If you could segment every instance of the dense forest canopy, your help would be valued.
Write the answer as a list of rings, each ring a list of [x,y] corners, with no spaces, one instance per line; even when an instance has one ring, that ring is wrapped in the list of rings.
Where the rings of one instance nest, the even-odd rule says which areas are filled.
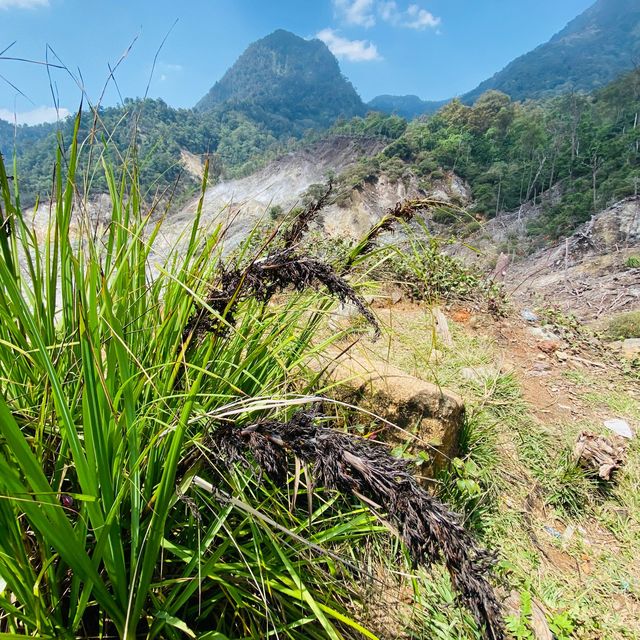
[[[441,177],[442,169],[454,172],[468,181],[472,189],[475,212],[486,218],[501,212],[514,210],[526,202],[538,202],[544,206],[544,214],[532,232],[555,237],[569,232],[599,209],[614,201],[637,192],[640,175],[640,129],[638,119],[640,111],[640,71],[634,71],[591,95],[572,93],[544,101],[513,102],[507,95],[493,90],[483,94],[472,108],[455,99],[440,110],[435,116],[412,121],[384,151],[374,158],[364,159],[350,173],[351,184],[356,186],[384,172],[396,179],[416,175],[427,190],[432,179]],[[342,126],[353,132],[365,132],[370,124],[368,118],[354,120]]]
[[[349,81],[342,75],[337,60],[321,40],[306,40],[284,30],[278,30],[268,36],[252,44],[222,78],[196,105],[196,110],[203,111],[224,106],[237,109],[260,121],[269,120],[269,128],[276,133],[283,133],[282,126],[292,135],[311,128],[328,127],[339,117],[350,117],[364,114],[365,108],[359,96]]]

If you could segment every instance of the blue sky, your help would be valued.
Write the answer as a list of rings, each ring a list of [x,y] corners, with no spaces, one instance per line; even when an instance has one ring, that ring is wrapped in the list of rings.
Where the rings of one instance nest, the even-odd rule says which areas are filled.
[[[8,119],[17,111],[20,120],[31,123],[56,117],[52,106],[57,102],[63,114],[79,106],[82,85],[91,102],[98,101],[110,70],[133,42],[132,47],[114,74],[118,84],[109,83],[101,103],[112,106],[123,97],[144,96],[156,54],[158,59],[149,86],[149,97],[160,97],[173,107],[191,107],[198,101],[251,42],[281,27],[307,38],[320,36],[338,56],[344,74],[349,78],[365,101],[381,93],[416,94],[425,99],[446,99],[470,90],[518,56],[544,42],[590,5],[592,0],[373,0],[0,0],[0,51],[14,43],[4,56],[43,61],[48,50],[49,63],[62,61],[71,72],[50,68],[54,99],[45,66],[0,59],[0,118]]]

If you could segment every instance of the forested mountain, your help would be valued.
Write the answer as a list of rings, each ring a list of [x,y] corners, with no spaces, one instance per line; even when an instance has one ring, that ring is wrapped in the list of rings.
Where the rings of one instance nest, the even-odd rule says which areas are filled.
[[[548,214],[539,231],[553,236],[571,229],[602,205],[635,191],[639,179],[637,114],[640,110],[639,73],[633,73],[594,93],[569,92],[557,97],[521,104],[494,89],[479,96],[473,108],[456,99],[429,118],[407,124],[400,118],[363,117],[365,108],[352,86],[341,75],[337,61],[321,41],[306,41],[281,29],[253,44],[193,110],[173,109],[160,100],[125,100],[122,106],[101,109],[97,115],[83,113],[79,139],[111,139],[110,153],[137,153],[141,183],[146,193],[170,192],[183,174],[176,192],[185,195],[195,188],[197,179],[183,173],[182,153],[209,154],[214,177],[252,168],[264,153],[286,148],[291,138],[301,138],[310,131],[320,132],[339,120],[335,131],[388,137],[397,139],[378,159],[364,161],[351,178],[356,182],[384,171],[400,178],[406,170],[426,181],[443,169],[457,172],[471,184],[478,214],[490,215],[519,206],[555,189],[561,198],[546,203]],[[563,67],[597,84],[624,62],[623,50],[630,51],[640,34],[640,0],[601,0],[548,43],[494,78],[505,82],[526,63],[533,76],[522,75],[534,95],[543,78],[558,90],[569,86],[548,80]],[[16,145],[24,205],[49,192],[57,135],[64,145],[71,137],[73,123],[71,118],[59,126],[19,127],[0,121],[0,150],[8,158]],[[381,95],[374,104],[410,118],[427,104],[414,96],[399,98]],[[100,170],[85,171],[90,188],[94,193],[107,190]],[[585,57],[574,64],[572,59],[582,51]],[[98,153],[89,156],[94,163],[100,162]],[[584,53],[595,42],[601,48]],[[553,54],[542,73],[542,61]]]
[[[561,31],[544,44],[508,64],[505,68],[470,91],[461,96],[462,103],[471,104],[487,91],[498,90],[510,96],[513,100],[538,99],[573,91],[590,92],[616,79],[620,74],[632,69],[640,60],[640,0],[598,0],[589,9],[574,19]],[[415,96],[380,95],[368,103],[369,108],[386,113],[400,115],[408,119],[433,113],[447,101],[425,101]]]
[[[129,150],[133,140],[139,159],[140,181],[149,194],[172,189],[182,174],[177,193],[186,193],[195,186],[193,178],[183,172],[181,151],[210,156],[215,176],[235,170],[252,162],[267,150],[314,130],[326,129],[338,119],[364,114],[366,108],[350,83],[342,76],[336,59],[321,40],[308,41],[285,31],[279,30],[250,46],[237,62],[198,104],[194,110],[173,109],[160,100],[125,100],[121,106],[100,109],[97,120],[91,113],[83,113],[80,133],[82,141],[92,133],[94,140],[109,139],[114,143],[109,147],[123,155]],[[24,126],[16,127],[0,119],[0,152],[9,159],[16,148],[24,204],[31,204],[37,197],[50,191],[58,125]],[[91,171],[91,191],[106,191],[106,185],[100,171]],[[73,121],[69,119],[58,126],[62,142],[71,138]],[[93,162],[97,162],[98,154],[92,154]]]
[[[250,45],[237,61],[198,103],[195,109],[200,112],[215,108],[231,108],[239,110],[256,120],[265,122],[272,131],[279,133],[279,129],[293,131],[330,126],[338,117],[351,117],[364,114],[365,107],[352,85],[341,73],[337,60],[321,40],[306,40],[284,30],[278,30],[266,37]]]
[[[413,121],[405,127],[387,127],[388,134],[395,134],[396,140],[377,156],[363,160],[342,178],[352,188],[376,180],[381,173],[393,181],[415,179],[426,192],[449,171],[462,177],[471,185],[475,214],[481,219],[490,218],[504,211],[511,211],[526,203],[535,203],[543,207],[543,214],[531,230],[534,234],[555,238],[570,232],[597,211],[626,196],[638,193],[640,181],[640,70],[636,70],[592,94],[565,94],[545,101],[517,103],[501,92],[490,91],[482,95],[472,107],[454,99],[430,119]],[[370,123],[368,118],[354,120],[346,124],[353,133],[366,130]]]
[[[640,0],[598,0],[594,5],[573,20],[548,42],[513,61],[502,70],[462,97],[463,102],[471,103],[489,89],[501,90],[515,100],[546,97],[564,92],[577,91],[591,91],[612,81],[621,73],[632,68],[640,58]]]
[[[196,187],[196,182],[184,169],[181,159],[181,151],[210,156],[213,177],[244,165],[278,142],[278,138],[262,123],[251,119],[244,113],[230,109],[198,113],[191,110],[171,108],[161,100],[137,100],[125,99],[124,104],[116,107],[102,108],[96,113],[83,112],[80,125],[79,140],[97,142],[97,150],[80,156],[90,192],[106,192],[107,186],[99,164],[103,140],[109,140],[109,153],[118,154],[123,158],[132,153],[137,154],[139,178],[144,192],[150,195],[177,189],[177,194],[186,193]],[[31,204],[37,196],[44,196],[50,192],[52,171],[58,139],[62,142],[63,150],[73,136],[73,117],[56,125],[42,125],[38,127],[14,126],[0,120],[0,150],[9,161],[16,149],[23,204]],[[87,171],[89,161],[93,170]]]
[[[407,119],[412,119],[418,116],[426,114],[431,114],[435,112],[447,102],[445,101],[425,101],[414,95],[398,96],[387,94],[374,97],[367,105],[371,110],[398,115]]]

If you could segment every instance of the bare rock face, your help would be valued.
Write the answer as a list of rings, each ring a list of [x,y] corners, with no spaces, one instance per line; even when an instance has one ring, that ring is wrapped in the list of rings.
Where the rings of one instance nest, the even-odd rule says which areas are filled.
[[[334,358],[320,363],[322,369],[326,369],[330,381],[338,385],[338,395],[343,398],[357,399],[357,404],[400,428],[386,427],[384,439],[393,444],[407,444],[408,452],[416,454],[422,450],[430,456],[429,472],[433,473],[445,467],[450,459],[456,455],[465,414],[463,399],[450,391],[415,377],[383,361],[372,359],[358,351],[345,354],[335,354]]]

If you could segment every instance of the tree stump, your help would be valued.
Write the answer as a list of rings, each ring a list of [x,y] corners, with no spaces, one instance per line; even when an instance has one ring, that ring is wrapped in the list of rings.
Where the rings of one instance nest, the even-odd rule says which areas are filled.
[[[615,473],[626,461],[627,443],[624,438],[617,436],[608,437],[582,431],[578,437],[574,450],[574,459],[579,465],[588,470],[597,472],[598,476],[605,481],[610,481]]]

